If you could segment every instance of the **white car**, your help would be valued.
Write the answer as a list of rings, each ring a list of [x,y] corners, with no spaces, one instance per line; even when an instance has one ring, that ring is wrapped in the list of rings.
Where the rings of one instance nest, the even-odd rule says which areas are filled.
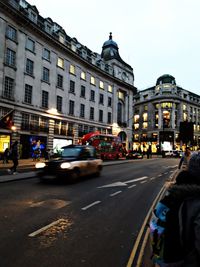
[[[92,175],[99,176],[101,172],[102,168],[102,160],[96,157],[96,149],[92,146],[72,145],[62,147],[60,156],[58,158],[52,159],[46,162],[38,162],[36,165],[36,169],[38,170],[38,174],[41,180],[54,178],[74,181],[81,177],[88,175]]]

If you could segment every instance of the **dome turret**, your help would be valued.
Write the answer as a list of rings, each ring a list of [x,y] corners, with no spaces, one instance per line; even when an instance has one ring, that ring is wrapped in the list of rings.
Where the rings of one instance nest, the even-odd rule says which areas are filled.
[[[176,82],[174,77],[168,74],[165,74],[161,76],[157,79],[156,85],[158,85],[168,83],[176,85]]]

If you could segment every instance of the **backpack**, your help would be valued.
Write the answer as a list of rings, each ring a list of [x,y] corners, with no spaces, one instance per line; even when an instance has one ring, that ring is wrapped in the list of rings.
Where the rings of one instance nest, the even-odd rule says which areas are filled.
[[[164,241],[166,222],[166,215],[167,213],[170,209],[164,204],[160,202],[159,201],[154,211],[153,212],[152,217],[150,221],[150,242],[152,253],[151,260],[152,258],[153,262],[159,264],[163,262]]]

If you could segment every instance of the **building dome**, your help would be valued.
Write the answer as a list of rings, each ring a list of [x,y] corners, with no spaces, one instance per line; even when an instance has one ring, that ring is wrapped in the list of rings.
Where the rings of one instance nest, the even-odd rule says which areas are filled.
[[[168,74],[165,74],[161,76],[157,79],[156,85],[158,85],[168,83],[176,85],[176,82],[174,77]]]
[[[121,60],[118,50],[118,46],[116,42],[112,40],[112,33],[110,33],[109,40],[105,41],[103,45],[102,50],[101,57],[105,60],[116,59]]]

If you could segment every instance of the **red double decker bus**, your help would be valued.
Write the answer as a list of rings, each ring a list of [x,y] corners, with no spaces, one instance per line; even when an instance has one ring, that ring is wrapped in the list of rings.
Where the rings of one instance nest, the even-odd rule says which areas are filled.
[[[122,158],[124,150],[123,147],[121,140],[118,136],[116,136],[108,134],[101,134],[100,132],[96,131],[97,132],[92,132],[87,134],[82,137],[81,143],[84,145],[91,145],[95,147],[97,151],[97,152],[103,160],[110,160]]]

